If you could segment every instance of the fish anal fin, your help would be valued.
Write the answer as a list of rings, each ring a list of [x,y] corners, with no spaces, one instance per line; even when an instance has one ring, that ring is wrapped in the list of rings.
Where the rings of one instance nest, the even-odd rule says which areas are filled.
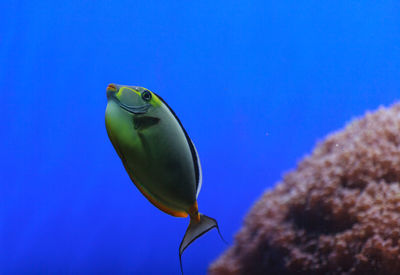
[[[141,185],[136,183],[133,177],[130,173],[128,169],[126,169],[126,170],[132,181],[139,190],[146,198],[151,203],[160,210],[172,216],[177,217],[182,217],[184,218],[188,216],[188,213],[187,213],[183,211],[178,211],[170,208],[166,206],[157,200],[146,191]],[[125,162],[124,165],[125,167]]]

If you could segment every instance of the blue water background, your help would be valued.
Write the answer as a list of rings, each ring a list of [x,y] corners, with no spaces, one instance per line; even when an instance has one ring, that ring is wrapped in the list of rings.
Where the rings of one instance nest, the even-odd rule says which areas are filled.
[[[349,120],[381,105],[389,105],[400,98],[400,5],[398,1],[93,1],[1,1],[0,48],[1,123],[0,132],[1,165],[0,170],[0,274],[179,274],[178,247],[189,220],[168,216],[151,205],[131,183],[107,136],[104,121],[106,102],[105,89],[108,83],[115,83],[144,86],[158,93],[172,106],[195,143],[202,161],[204,181],[199,200],[200,211],[218,220],[223,234],[230,244],[251,206],[265,190],[272,188],[286,171],[295,168],[298,161],[312,150],[313,146],[327,134],[344,126]],[[185,274],[206,274],[207,266],[227,248],[214,230],[206,234],[187,249],[183,257]]]

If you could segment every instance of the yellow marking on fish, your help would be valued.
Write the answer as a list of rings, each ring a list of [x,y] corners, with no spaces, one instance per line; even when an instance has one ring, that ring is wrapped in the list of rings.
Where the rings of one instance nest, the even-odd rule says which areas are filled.
[[[137,91],[131,88],[127,87],[121,87],[118,92],[119,93],[116,93],[117,98],[120,99],[120,97],[122,93],[125,89],[129,90],[135,93],[140,96],[141,96],[140,92]]]
[[[158,96],[149,90],[152,94],[152,98],[150,102],[151,105],[155,107],[161,106],[162,105],[162,101],[158,98]]]
[[[152,98],[149,102],[151,105],[155,107],[160,106],[162,105],[162,101],[160,100],[156,94],[147,89],[144,89],[148,91],[152,94]],[[141,93],[132,88],[128,87],[121,87],[116,95],[119,100],[120,98],[120,96],[123,91],[124,90],[126,89],[131,91],[135,93],[140,96],[141,96]]]

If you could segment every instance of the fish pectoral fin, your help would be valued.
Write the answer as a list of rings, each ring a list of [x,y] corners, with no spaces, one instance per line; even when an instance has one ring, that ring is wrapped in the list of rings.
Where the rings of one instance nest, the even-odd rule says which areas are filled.
[[[179,253],[180,265],[182,273],[183,275],[182,261],[181,257],[185,249],[193,242],[198,238],[212,229],[215,228],[217,229],[220,236],[222,240],[226,243],[221,234],[216,220],[212,218],[202,214],[200,214],[199,218],[200,218],[198,222],[195,218],[191,217],[189,225],[186,231],[183,239],[180,245],[179,249]]]
[[[143,130],[155,125],[159,123],[160,119],[155,117],[147,116],[135,116],[133,119],[134,129],[141,130]]]

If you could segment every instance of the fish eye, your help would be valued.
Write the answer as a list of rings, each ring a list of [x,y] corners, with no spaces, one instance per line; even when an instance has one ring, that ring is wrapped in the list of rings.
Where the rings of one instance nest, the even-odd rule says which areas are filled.
[[[152,97],[152,96],[151,92],[147,90],[145,90],[141,95],[142,99],[146,101],[150,101]]]

